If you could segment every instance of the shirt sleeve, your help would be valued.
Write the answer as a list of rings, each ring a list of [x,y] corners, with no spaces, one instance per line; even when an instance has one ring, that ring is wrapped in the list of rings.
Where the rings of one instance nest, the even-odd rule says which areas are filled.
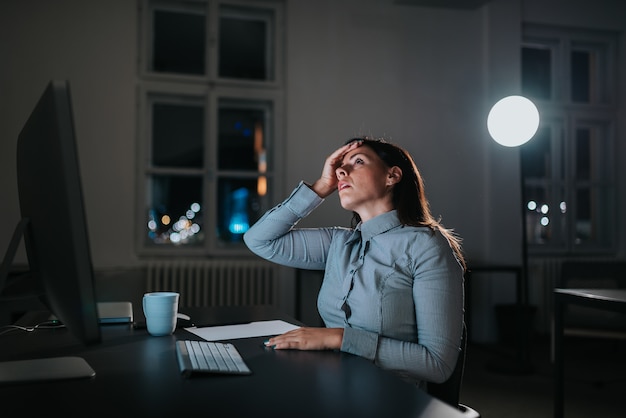
[[[253,253],[267,260],[283,265],[296,268],[321,270],[325,268],[328,250],[332,237],[332,228],[322,228],[298,229],[294,227],[303,218],[307,216],[324,201],[303,182],[300,182],[287,199],[265,213],[243,236],[244,242]]]

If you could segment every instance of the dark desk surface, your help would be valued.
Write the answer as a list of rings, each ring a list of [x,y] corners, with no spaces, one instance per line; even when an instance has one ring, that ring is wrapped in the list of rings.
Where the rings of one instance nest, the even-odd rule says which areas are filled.
[[[565,288],[556,288],[554,291],[554,354],[555,358],[554,377],[554,388],[555,392],[554,415],[555,418],[562,418],[564,415],[564,361],[563,357],[564,341],[564,335],[563,312],[565,305],[570,304],[580,305],[615,311],[626,312],[626,289],[587,289]]]
[[[185,414],[218,417],[408,417],[462,417],[461,412],[431,397],[422,391],[360,357],[338,352],[322,351],[278,351],[263,347],[264,337],[232,340],[253,372],[250,376],[208,375],[186,379],[180,375],[174,349],[176,339],[199,339],[194,335],[180,328],[170,337],[150,337],[145,329],[135,329],[129,325],[103,325],[103,343],[88,347],[78,345],[65,329],[48,330],[42,329],[28,333],[15,331],[0,336],[0,361],[72,355],[82,356],[96,372],[95,378],[0,386],[0,396],[7,411],[15,413],[42,410],[75,416],[79,414],[101,416],[107,413],[156,417]],[[196,321],[219,324],[241,321],[288,318],[266,309],[218,309],[189,312]]]
[[[570,303],[574,303],[586,305],[596,305],[605,309],[626,310],[626,289],[588,289],[566,288],[555,288],[555,294],[559,299],[564,300]]]

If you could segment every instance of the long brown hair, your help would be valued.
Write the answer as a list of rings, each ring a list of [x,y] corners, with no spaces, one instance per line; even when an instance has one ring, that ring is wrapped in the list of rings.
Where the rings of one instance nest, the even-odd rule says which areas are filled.
[[[364,146],[371,148],[388,167],[398,166],[402,171],[402,178],[393,188],[393,205],[397,211],[399,220],[403,225],[427,227],[434,231],[439,230],[448,241],[462,267],[466,270],[466,265],[461,246],[461,238],[453,230],[445,228],[441,222],[433,217],[430,210],[430,206],[425,194],[424,181],[411,156],[405,149],[382,138],[356,137],[348,140],[346,144],[356,141],[362,141]],[[356,226],[361,220],[360,216],[353,211],[352,226]]]

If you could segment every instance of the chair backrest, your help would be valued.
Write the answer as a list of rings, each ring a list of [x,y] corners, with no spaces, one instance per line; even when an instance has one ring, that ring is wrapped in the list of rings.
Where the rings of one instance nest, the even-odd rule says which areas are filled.
[[[462,385],[464,370],[465,358],[467,342],[467,329],[465,324],[463,324],[463,330],[462,334],[461,347],[455,368],[451,376],[444,383],[429,383],[427,389],[428,393],[442,401],[447,403],[456,408],[459,407],[461,384]]]

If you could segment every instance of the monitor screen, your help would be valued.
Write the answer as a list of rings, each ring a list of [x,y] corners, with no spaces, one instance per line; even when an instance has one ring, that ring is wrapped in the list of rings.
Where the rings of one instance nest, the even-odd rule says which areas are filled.
[[[21,221],[18,228],[23,236],[31,277],[37,285],[43,289],[42,301],[65,327],[81,342],[87,346],[101,341],[92,264],[83,197],[69,86],[69,82],[52,80],[47,86],[19,135],[17,147],[17,176]],[[5,257],[5,269],[12,260]]]

